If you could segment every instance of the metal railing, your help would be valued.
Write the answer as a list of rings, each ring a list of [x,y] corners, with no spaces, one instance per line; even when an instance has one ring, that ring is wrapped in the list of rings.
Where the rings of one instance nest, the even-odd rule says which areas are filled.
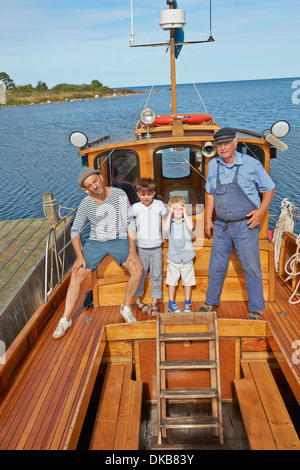
[[[65,273],[66,263],[66,250],[72,243],[71,239],[67,240],[67,231],[73,221],[73,218],[77,211],[77,209],[73,209],[68,214],[64,216],[49,230],[46,243],[45,254],[45,273],[44,296],[44,301],[47,302],[51,292],[56,284],[61,284],[61,281]],[[57,237],[57,230],[63,222],[65,225],[63,231],[59,233],[59,237]],[[58,243],[63,237],[63,246],[59,250]],[[80,233],[81,235],[91,224],[87,224]],[[55,273],[58,281],[54,283]],[[49,277],[48,270],[50,273],[50,280]],[[49,290],[48,287],[48,282],[49,284]],[[70,217],[72,217],[70,221]]]

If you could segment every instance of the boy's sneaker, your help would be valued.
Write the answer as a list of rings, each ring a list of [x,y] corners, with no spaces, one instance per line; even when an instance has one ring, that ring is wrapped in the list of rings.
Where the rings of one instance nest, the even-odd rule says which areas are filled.
[[[189,313],[193,312],[192,311],[191,307],[192,303],[191,301],[186,301],[185,299],[184,306],[184,312]]]
[[[206,303],[205,302],[199,310],[201,312],[211,312],[215,310],[218,307],[214,305],[210,305]]]
[[[181,310],[180,310],[175,302],[170,302],[169,300],[168,307],[168,311],[172,313],[182,313]]]
[[[120,312],[121,316],[125,319],[125,322],[136,322],[137,320],[133,315],[130,307],[129,306],[125,306],[121,305],[121,309]]]
[[[57,339],[65,335],[66,331],[72,326],[72,319],[68,320],[65,318],[61,318],[55,331],[53,334],[53,338],[56,339]]]

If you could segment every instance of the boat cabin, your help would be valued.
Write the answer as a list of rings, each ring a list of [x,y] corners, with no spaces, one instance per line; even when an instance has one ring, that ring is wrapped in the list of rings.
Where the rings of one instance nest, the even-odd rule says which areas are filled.
[[[166,203],[172,196],[179,195],[185,199],[189,213],[193,218],[196,228],[196,236],[193,243],[197,254],[194,262],[197,284],[197,288],[193,288],[193,300],[203,301],[208,283],[208,270],[211,242],[204,234],[205,184],[209,161],[217,155],[213,143],[213,134],[221,128],[209,114],[190,115],[157,116],[153,124],[146,125],[139,121],[133,134],[123,135],[117,138],[108,136],[86,143],[79,151],[83,165],[100,169],[106,185],[119,187],[126,192],[131,204],[139,200],[135,190],[135,185],[140,177],[153,178],[157,183],[156,198]],[[120,282],[118,292],[120,296],[118,303],[122,304],[122,297],[126,284],[127,276],[114,260],[108,256],[101,264],[93,278],[94,301],[96,306],[107,305],[109,295],[103,279],[108,275],[117,275]],[[274,154],[274,150],[261,135],[247,130],[237,130],[238,151],[249,155],[259,160],[269,172],[270,166],[270,159]],[[265,300],[273,300],[274,294],[273,245],[268,238],[268,212],[261,223],[260,244]],[[223,300],[247,300],[244,275],[237,257],[233,252],[223,291]],[[164,273],[166,273],[167,242],[165,240],[163,250],[165,262]],[[184,288],[180,286],[177,295],[178,301],[182,300]],[[150,284],[146,292],[144,302],[149,301]],[[164,302],[167,298],[167,289],[164,285]]]
[[[79,154],[81,156],[83,165],[95,168],[101,168],[101,173],[107,186],[119,187],[126,192],[131,203],[137,202],[138,198],[135,191],[135,185],[140,177],[153,178],[157,183],[156,198],[166,203],[173,195],[181,195],[189,206],[190,211],[194,214],[199,211],[205,207],[205,183],[208,163],[216,154],[213,144],[213,134],[221,128],[212,120],[210,124],[203,123],[196,125],[183,124],[183,119],[177,116],[171,125],[161,126],[150,126],[150,135],[145,128],[138,125],[134,134],[123,135],[118,138],[110,138],[110,136],[90,142],[80,149]],[[259,137],[255,138],[245,130],[237,133],[238,144],[237,150],[259,160],[269,172],[270,162],[270,145]],[[266,236],[264,229],[261,238]]]

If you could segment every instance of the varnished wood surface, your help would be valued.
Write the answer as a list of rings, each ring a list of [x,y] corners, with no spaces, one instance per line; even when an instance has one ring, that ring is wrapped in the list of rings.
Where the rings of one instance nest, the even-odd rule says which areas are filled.
[[[284,402],[275,381],[267,361],[251,362],[243,362],[244,379],[234,381],[240,407],[249,440],[250,446],[252,450],[300,450],[300,442]]]
[[[64,449],[68,441],[70,430],[90,369],[103,327],[107,324],[125,323],[120,314],[120,307],[116,306],[85,310],[83,304],[86,291],[91,288],[91,280],[87,279],[84,284],[73,315],[73,326],[61,340],[53,340],[52,334],[62,313],[64,302],[60,305],[37,341],[28,359],[5,398],[0,408],[0,449]],[[293,342],[300,338],[299,306],[290,305],[282,281],[276,279],[276,302],[267,304],[264,316],[276,334],[289,361],[297,380],[300,378],[300,365],[292,362],[292,356],[295,351],[292,346]],[[217,310],[218,318],[229,318],[245,319],[248,313],[247,302],[222,302]],[[136,312],[137,320],[144,321],[152,320],[148,315]],[[198,311],[201,303],[193,302],[193,310]],[[160,311],[166,311],[167,305],[160,304]],[[284,316],[279,313],[283,311],[288,314]],[[184,305],[179,302],[179,308]]]

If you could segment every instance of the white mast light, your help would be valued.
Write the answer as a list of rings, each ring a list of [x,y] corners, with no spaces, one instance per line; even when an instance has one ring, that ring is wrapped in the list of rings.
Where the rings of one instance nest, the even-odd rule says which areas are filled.
[[[170,9],[168,10],[164,10],[160,11],[160,26],[165,30],[175,29],[179,29],[183,28],[186,23],[185,15],[185,11],[181,9]]]

